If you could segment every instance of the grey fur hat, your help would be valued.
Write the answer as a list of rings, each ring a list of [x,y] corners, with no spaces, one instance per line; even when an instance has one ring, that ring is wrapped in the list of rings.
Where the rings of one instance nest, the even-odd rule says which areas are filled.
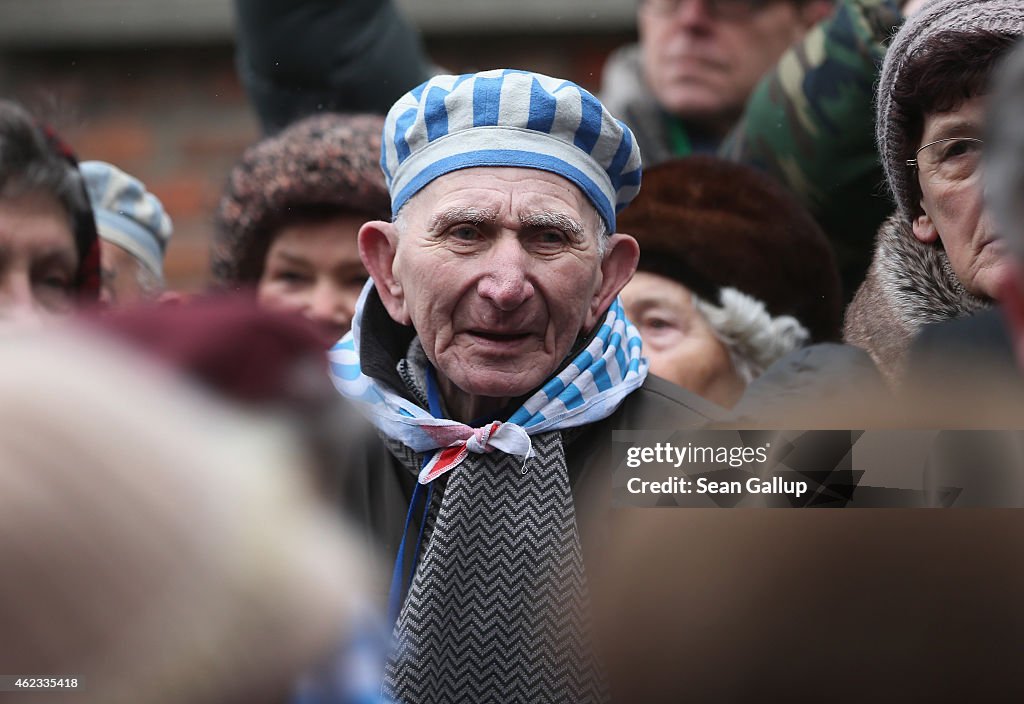
[[[934,0],[907,21],[895,36],[886,54],[878,89],[876,121],[876,132],[880,156],[890,189],[895,199],[900,217],[909,223],[913,218],[913,191],[909,183],[910,171],[906,164],[906,135],[896,128],[899,108],[892,98],[893,91],[900,83],[903,70],[908,61],[932,38],[944,32],[972,30],[987,30],[1018,36],[1024,34],[1024,0]]]

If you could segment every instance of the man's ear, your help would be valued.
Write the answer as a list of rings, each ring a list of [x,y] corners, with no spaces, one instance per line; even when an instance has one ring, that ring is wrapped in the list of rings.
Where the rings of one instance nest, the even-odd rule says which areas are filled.
[[[808,30],[832,15],[836,8],[836,3],[831,0],[812,0],[814,1],[803,4],[799,9],[801,24]]]
[[[358,243],[359,253],[365,267],[372,278],[382,301],[390,316],[399,324],[410,325],[412,321],[406,309],[404,291],[395,274],[394,268],[398,243],[398,231],[394,224],[382,221],[369,221],[361,227],[358,234]]]
[[[938,238],[938,233],[930,217],[923,213],[914,219],[912,226],[913,232],[917,240],[925,244],[933,244]]]
[[[590,330],[596,323],[600,316],[610,305],[614,299],[629,281],[635,272],[638,264],[640,250],[637,241],[629,235],[618,233],[609,236],[604,257],[601,263],[601,282],[592,299],[585,323],[586,330]]]
[[[998,301],[1008,328],[1019,368],[1024,370],[1024,268],[1014,255],[1007,255],[1010,260],[1004,266],[998,286]]]

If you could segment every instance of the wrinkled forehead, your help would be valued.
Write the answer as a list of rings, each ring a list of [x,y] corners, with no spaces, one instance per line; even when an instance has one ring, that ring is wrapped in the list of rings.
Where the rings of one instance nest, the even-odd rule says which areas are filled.
[[[940,139],[955,137],[967,137],[978,138],[983,137],[986,115],[987,96],[973,96],[952,110],[936,113],[927,113],[924,117],[921,141],[922,145]]]
[[[435,179],[412,198],[399,214],[400,219],[415,218],[420,225],[429,225],[453,213],[478,214],[482,220],[503,220],[530,224],[539,219],[560,220],[573,224],[584,233],[595,233],[601,231],[601,217],[596,208],[574,183],[558,175],[541,170],[509,167],[475,167],[446,174]]]

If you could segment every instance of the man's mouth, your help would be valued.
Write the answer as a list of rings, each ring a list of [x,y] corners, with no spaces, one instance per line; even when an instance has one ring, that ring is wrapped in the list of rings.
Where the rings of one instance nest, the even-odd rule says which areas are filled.
[[[470,330],[469,333],[475,337],[480,338],[487,341],[499,343],[510,343],[524,340],[530,337],[532,333],[526,332],[500,332],[484,330]]]

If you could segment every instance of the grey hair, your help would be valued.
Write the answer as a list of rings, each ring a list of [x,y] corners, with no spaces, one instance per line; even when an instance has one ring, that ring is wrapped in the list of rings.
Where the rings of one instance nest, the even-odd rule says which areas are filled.
[[[795,318],[788,315],[772,316],[762,302],[733,288],[727,287],[720,292],[720,305],[715,305],[694,295],[693,300],[698,311],[706,320],[720,341],[726,346],[735,369],[744,382],[748,384],[763,373],[769,366],[783,356],[807,343],[811,333]]]

